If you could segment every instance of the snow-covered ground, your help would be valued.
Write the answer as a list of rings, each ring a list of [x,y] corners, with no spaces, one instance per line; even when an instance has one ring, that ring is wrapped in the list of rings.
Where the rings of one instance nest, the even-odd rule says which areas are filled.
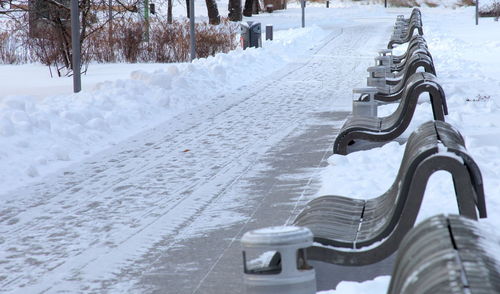
[[[299,9],[292,4],[288,10],[253,17],[264,24],[271,23],[275,26],[275,41],[265,43],[261,49],[239,50],[186,64],[128,64],[92,65],[83,80],[83,91],[78,94],[71,94],[71,78],[50,79],[46,68],[38,65],[0,66],[2,89],[0,93],[0,195],[0,203],[15,203],[18,196],[8,193],[18,188],[38,184],[46,180],[63,168],[77,165],[84,159],[104,150],[111,150],[122,141],[165,122],[179,114],[196,107],[234,101],[240,98],[229,95],[254,83],[263,83],[266,77],[293,63],[311,56],[322,42],[336,30],[350,26],[353,21],[379,24],[389,40],[388,26],[398,14],[409,14],[409,9],[385,9],[380,6],[340,3],[329,9],[315,4],[307,7],[307,28],[301,30]],[[480,222],[488,226],[500,223],[500,200],[495,196],[500,194],[500,56],[500,23],[489,19],[480,19],[480,26],[474,26],[474,9],[422,8],[425,37],[434,58],[437,73],[446,93],[450,112],[447,121],[456,126],[465,137],[468,149],[480,167],[483,174],[489,218]],[[372,197],[380,194],[390,186],[398,168],[405,145],[390,143],[380,148],[354,153],[347,156],[333,156],[329,159],[330,165],[322,171],[323,185],[318,194],[336,194],[354,197]],[[432,177],[427,189],[419,220],[437,213],[456,212],[451,186],[451,180],[447,174],[439,173]],[[357,293],[384,293],[388,282],[388,276],[362,283],[342,282],[332,293],[340,294]],[[48,277],[36,276],[44,271],[33,271],[21,282],[11,281],[0,290],[6,293],[23,293],[22,288],[11,287],[34,283],[33,289],[43,289],[49,281]],[[430,118],[430,107],[424,103],[419,106],[410,130]],[[16,251],[5,247],[9,236],[0,236],[0,260],[9,257],[18,258]],[[335,104],[335,110],[349,110],[351,96],[347,91],[343,102]],[[1,218],[0,233],[11,232],[9,226],[25,219],[6,224]],[[0,282],[8,279],[10,267],[0,269]],[[339,72],[331,81],[339,82],[346,73]],[[379,108],[381,114],[391,112],[391,105]],[[31,267],[36,268],[38,260],[25,259]],[[359,75],[359,86],[363,86],[366,77]],[[191,146],[180,145],[172,147],[188,150]],[[0,217],[8,216],[10,211],[0,211]],[[37,288],[36,280],[46,281]],[[350,58],[350,56],[339,56],[335,58]]]
[[[122,140],[188,109],[222,99],[225,93],[256,81],[302,56],[308,54],[308,50],[323,39],[328,32],[317,26],[312,26],[305,29],[293,29],[276,32],[274,42],[264,42],[264,49],[238,50],[205,59],[196,60],[191,64],[140,64],[91,65],[89,73],[82,78],[83,90],[80,94],[68,94],[72,89],[72,78],[49,78],[47,67],[30,65],[13,66],[9,65],[0,66],[0,78],[5,86],[0,95],[0,143],[1,147],[0,193],[34,181],[60,168],[111,146]]]

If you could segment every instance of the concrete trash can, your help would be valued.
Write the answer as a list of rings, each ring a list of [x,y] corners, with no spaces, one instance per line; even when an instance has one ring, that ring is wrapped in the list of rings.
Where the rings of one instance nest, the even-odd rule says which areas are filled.
[[[243,251],[244,273],[244,282],[247,294],[316,294],[316,281],[314,269],[307,264],[306,248],[311,246],[313,242],[313,234],[308,228],[291,226],[281,226],[259,229],[245,233],[241,240]]]
[[[352,116],[356,116],[377,117],[378,113],[377,109],[378,107],[378,102],[374,99],[374,95],[378,92],[378,89],[374,87],[368,87],[366,88],[357,88],[353,89],[353,94],[359,94],[363,95],[360,98],[364,95],[368,95],[368,99],[364,100],[354,99],[352,103]]]

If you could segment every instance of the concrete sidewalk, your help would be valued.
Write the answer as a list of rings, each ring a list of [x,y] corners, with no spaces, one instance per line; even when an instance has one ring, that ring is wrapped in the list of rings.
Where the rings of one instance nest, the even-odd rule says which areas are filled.
[[[372,60],[368,51],[365,55],[353,54],[352,49],[364,45],[367,39],[375,38],[384,33],[368,25],[347,28],[322,46],[311,60],[305,61],[285,77],[257,94],[261,101],[266,101],[271,94],[282,91],[301,100],[305,98],[317,106],[306,114],[308,118],[291,131],[287,136],[272,147],[229,189],[225,190],[221,198],[230,197],[231,193],[240,195],[237,199],[238,207],[234,212],[243,216],[245,220],[216,230],[208,230],[201,236],[182,241],[175,246],[160,253],[153,251],[154,261],[146,257],[144,262],[152,265],[148,271],[141,274],[141,282],[135,287],[142,292],[147,288],[149,293],[176,293],[180,294],[205,293],[240,293],[244,291],[242,277],[243,273],[242,256],[239,240],[242,234],[252,229],[275,225],[290,224],[305,204],[315,195],[319,185],[319,173],[332,153],[332,145],[336,135],[347,115],[348,111],[335,111],[335,105],[342,105],[341,109],[347,109],[351,102],[350,90],[364,82],[360,77]],[[388,273],[390,266],[390,260],[389,265],[383,264],[365,268],[363,273],[350,269],[317,263],[319,285],[319,289],[332,289],[342,280],[358,280]],[[337,77],[339,72],[346,73],[344,77]],[[348,77],[359,77],[354,80]],[[221,205],[213,202],[214,206]],[[350,58],[344,59],[350,54]]]
[[[269,168],[249,177],[242,178],[241,182],[246,182],[248,195],[253,195],[239,213],[250,216],[247,221],[220,230],[208,232],[202,237],[188,240],[178,248],[171,250],[155,262],[152,269],[143,276],[142,283],[149,286],[154,285],[155,293],[238,293],[242,292],[242,258],[239,239],[246,231],[266,226],[282,225],[292,218],[315,193],[318,187],[318,169],[309,177],[301,178],[309,173],[309,169],[326,166],[326,160],[331,153],[331,144],[339,127],[346,116],[347,112],[314,113],[316,124],[301,127],[266,154],[259,163]]]

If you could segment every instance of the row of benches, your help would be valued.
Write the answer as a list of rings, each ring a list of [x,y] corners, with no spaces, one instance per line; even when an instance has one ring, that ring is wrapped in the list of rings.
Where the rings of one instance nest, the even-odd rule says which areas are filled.
[[[369,68],[368,85],[375,88],[355,89],[360,94],[359,103],[398,103],[397,111],[386,117],[371,116],[374,112],[349,116],[334,143],[334,154],[347,154],[355,150],[352,146],[364,141],[386,142],[396,138],[406,130],[410,122],[421,94],[428,92],[435,120],[425,123],[412,133],[407,141],[400,169],[392,186],[382,195],[366,200],[353,199],[345,196],[327,195],[311,200],[295,220],[294,225],[307,227],[312,231],[315,243],[307,251],[309,259],[340,265],[361,266],[377,263],[398,252],[388,293],[392,294],[455,293],[500,293],[500,267],[494,267],[491,259],[478,243],[479,236],[473,221],[487,216],[482,177],[479,168],[466,149],[463,137],[453,126],[443,120],[448,111],[444,91],[437,81],[432,57],[428,50],[423,34],[420,10],[414,9],[409,19],[398,17],[394,33],[387,48],[407,42],[406,52],[400,56],[391,55],[391,50],[381,50],[376,60],[379,65]],[[452,175],[458,209],[460,216],[437,216],[426,221],[413,229],[429,177],[438,170],[448,171]]]
[[[481,237],[473,221],[487,216],[483,184],[480,169],[467,151],[463,137],[453,126],[443,120],[448,111],[444,91],[437,81],[433,61],[423,37],[421,14],[418,9],[414,9],[409,19],[398,17],[388,48],[407,42],[406,52],[399,56],[393,55],[391,50],[385,49],[380,51],[376,59],[377,65],[369,68],[368,88],[356,89],[360,97],[353,106],[367,104],[376,107],[380,103],[398,103],[397,111],[386,117],[376,117],[376,111],[356,114],[355,109],[342,128],[334,144],[334,154],[347,154],[362,140],[384,142],[395,139],[408,127],[421,94],[428,92],[435,119],[419,126],[408,138],[400,167],[392,186],[382,195],[366,200],[362,200],[336,195],[321,196],[309,202],[294,221],[295,228],[272,228],[249,232],[243,236],[242,241],[246,249],[276,247],[253,261],[268,260],[259,267],[250,267],[244,250],[245,278],[248,293],[316,293],[312,268],[307,264],[306,253],[308,259],[336,265],[349,266],[354,270],[386,260],[397,252],[388,294],[481,293],[500,293],[500,267],[496,266],[479,242]],[[452,176],[458,209],[460,216],[437,216],[427,220],[413,228],[424,196],[427,183],[433,172],[447,170]]]
[[[368,88],[353,89],[355,93],[360,93],[359,101],[353,101],[353,114],[346,120],[334,142],[333,153],[344,155],[363,147],[363,141],[383,143],[396,139],[407,129],[414,114],[419,98],[423,93],[427,93],[430,98],[434,120],[443,120],[448,113],[445,94],[441,86],[437,81],[432,57],[427,47],[425,39],[420,35],[409,35],[415,29],[409,29],[404,37],[392,37],[390,44],[396,42],[395,40],[409,39],[406,52],[398,56],[393,56],[390,50],[381,50],[376,60],[377,66],[369,67]],[[359,113],[356,108],[369,108],[376,109],[378,105],[385,103],[398,103],[396,110],[390,115],[383,117],[376,116],[376,111],[370,111],[366,113]],[[412,28],[421,29],[420,13],[414,12],[412,16],[414,20],[406,21],[400,18],[400,22],[412,24]]]

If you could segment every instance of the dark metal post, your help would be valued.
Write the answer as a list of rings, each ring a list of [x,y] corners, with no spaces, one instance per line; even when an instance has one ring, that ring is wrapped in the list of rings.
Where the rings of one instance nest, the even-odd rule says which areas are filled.
[[[71,25],[72,51],[73,89],[75,94],[81,91],[81,79],[80,66],[81,62],[80,49],[80,26],[79,13],[78,0],[71,0]]]
[[[195,59],[196,58],[195,29],[195,25],[194,0],[189,0],[189,8],[190,28],[190,53],[191,61]]]
[[[478,25],[479,14],[478,3],[479,5],[479,0],[476,0],[476,9],[475,11],[476,13],[475,17],[476,25]]]
[[[110,52],[111,57],[112,56],[114,56],[113,43],[113,10],[112,6],[113,4],[113,0],[109,0],[108,20],[108,40]]]
[[[326,8],[329,8],[329,0],[327,0],[326,3]]]
[[[305,26],[305,1],[307,0],[301,0],[301,4],[302,18],[302,28],[306,27]]]
[[[384,5],[386,9],[387,7],[387,0],[384,0]]]
[[[271,25],[266,25],[266,40],[273,40],[273,26]]]
[[[145,29],[144,38],[146,42],[149,42],[150,28],[150,22],[149,18],[150,18],[149,4],[149,0],[144,0],[144,21]]]

